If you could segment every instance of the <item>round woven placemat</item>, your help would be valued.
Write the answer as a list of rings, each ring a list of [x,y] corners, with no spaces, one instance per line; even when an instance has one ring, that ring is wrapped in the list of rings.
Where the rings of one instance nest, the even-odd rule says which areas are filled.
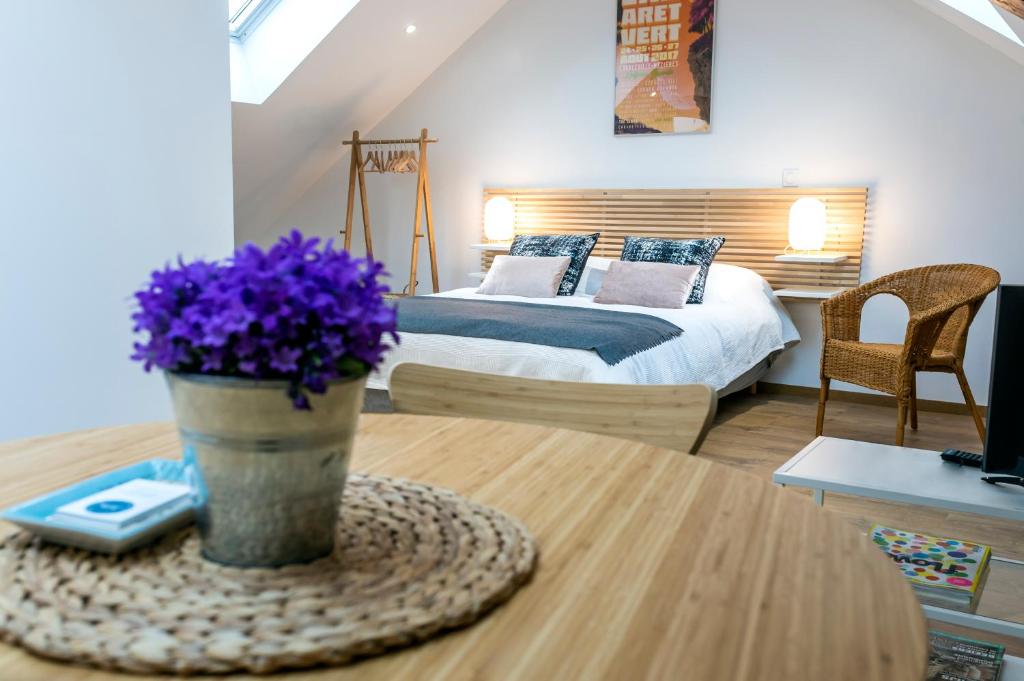
[[[44,543],[24,532],[13,535],[0,543],[0,638],[44,656],[130,672],[219,673],[238,671],[265,673],[278,669],[337,664],[421,641],[447,629],[471,623],[511,596],[531,576],[536,560],[536,546],[525,528],[513,518],[442,489],[384,477],[351,475],[347,483],[335,555],[312,563],[275,569],[238,569],[207,562],[199,556],[199,539],[194,529],[180,531],[152,546],[117,558]]]

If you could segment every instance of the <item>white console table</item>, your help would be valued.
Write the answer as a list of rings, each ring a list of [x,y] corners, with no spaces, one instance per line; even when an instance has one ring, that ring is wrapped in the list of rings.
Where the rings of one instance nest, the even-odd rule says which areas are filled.
[[[999,677],[999,681],[1024,681],[1024,659],[1006,655],[1004,659],[1003,667]]]
[[[816,503],[823,504],[826,491],[879,500],[944,509],[1024,522],[1024,488],[1008,485],[991,485],[980,480],[983,474],[979,469],[941,462],[939,452],[825,437],[819,437],[774,472],[773,479],[777,484],[812,489]],[[922,605],[926,615],[932,619],[990,632],[1024,638],[1024,624],[927,605]],[[1024,569],[1024,562],[993,556],[990,560]],[[1013,657],[1013,670],[1021,669],[1024,662]],[[1010,676],[1008,667],[1002,678],[1015,680],[1017,672]],[[984,537],[964,537],[976,541],[984,541]]]

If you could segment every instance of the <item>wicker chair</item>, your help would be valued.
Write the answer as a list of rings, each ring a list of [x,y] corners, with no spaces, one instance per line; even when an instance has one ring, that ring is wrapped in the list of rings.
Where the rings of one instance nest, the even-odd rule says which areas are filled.
[[[816,429],[817,436],[822,434],[825,410],[831,379],[840,380],[894,395],[898,405],[896,444],[902,446],[908,410],[911,428],[917,429],[916,373],[920,371],[942,372],[955,374],[979,434],[984,442],[985,426],[970,389],[963,368],[968,329],[983,301],[999,284],[1000,276],[995,270],[979,265],[957,264],[929,266],[896,272],[837,295],[821,304],[824,335],[821,363],[821,384]],[[907,305],[910,315],[903,344],[869,343],[859,341],[862,308],[870,297],[883,293],[895,295]]]

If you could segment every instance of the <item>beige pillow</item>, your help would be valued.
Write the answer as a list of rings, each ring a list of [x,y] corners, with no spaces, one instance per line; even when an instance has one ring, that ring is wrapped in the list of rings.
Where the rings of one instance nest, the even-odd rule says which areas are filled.
[[[511,295],[535,298],[552,298],[556,296],[559,286],[571,260],[570,256],[553,257],[500,255],[495,257],[491,266],[477,293],[488,295]]]
[[[604,276],[601,287],[594,299],[595,303],[632,305],[656,308],[683,308],[689,296],[690,291],[700,271],[700,266],[678,265],[669,263],[628,261],[615,261],[610,264],[607,272]]]

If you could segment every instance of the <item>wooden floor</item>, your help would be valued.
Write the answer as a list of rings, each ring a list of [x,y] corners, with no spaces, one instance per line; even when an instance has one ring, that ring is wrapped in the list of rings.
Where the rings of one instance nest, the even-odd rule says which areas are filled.
[[[779,395],[751,395],[742,392],[720,400],[716,422],[700,452],[700,456],[748,471],[767,480],[777,468],[814,438],[816,400],[811,397]],[[872,501],[828,493],[824,506],[839,513],[865,531],[876,522],[904,529],[988,543],[997,555],[1024,560],[1024,533],[1020,524],[967,514]],[[828,407],[824,435],[891,444],[894,444],[896,409],[833,400]],[[907,430],[905,446],[937,450],[953,447],[980,452],[981,444],[970,416],[921,411],[918,431]],[[978,613],[1024,623],[1024,565],[992,570]],[[960,630],[948,624],[932,622],[933,628],[1006,644],[1009,653],[1024,657],[1024,641],[1004,639],[988,633]]]

